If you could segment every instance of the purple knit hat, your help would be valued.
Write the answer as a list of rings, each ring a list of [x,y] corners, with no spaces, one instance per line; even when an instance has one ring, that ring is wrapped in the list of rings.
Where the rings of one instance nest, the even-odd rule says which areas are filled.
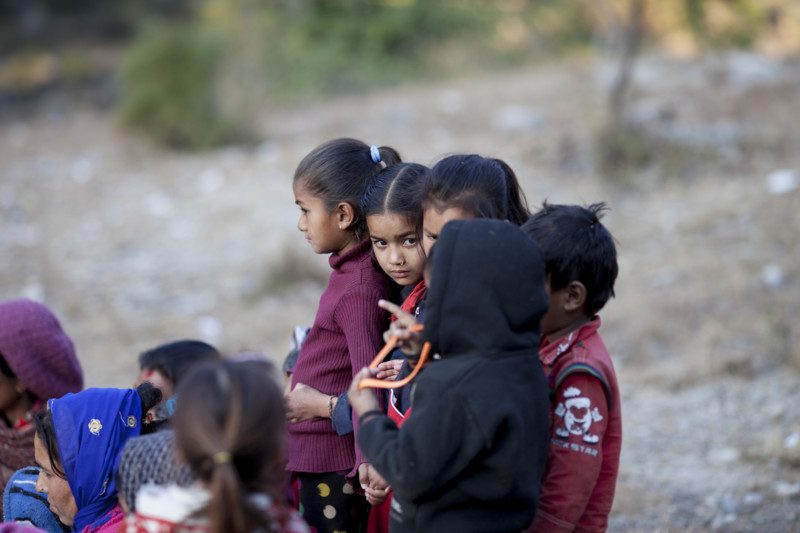
[[[69,392],[79,392],[83,386],[83,373],[76,356],[73,344],[52,312],[43,305],[29,300],[21,299],[0,302],[0,353],[19,380],[24,388],[43,400],[60,397]]]

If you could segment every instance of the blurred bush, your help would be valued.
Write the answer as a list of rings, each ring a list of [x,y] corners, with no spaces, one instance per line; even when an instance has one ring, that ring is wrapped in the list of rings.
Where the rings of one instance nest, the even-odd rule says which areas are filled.
[[[238,133],[222,114],[215,89],[215,81],[223,49],[223,40],[212,32],[194,25],[150,23],[141,32],[125,54],[120,74],[123,89],[120,104],[120,116],[125,125],[144,132],[159,142],[175,148],[203,148],[234,140]]]
[[[478,1],[443,0],[439,2],[393,1],[308,1],[263,3],[250,0],[209,0],[183,24],[147,22],[125,54],[121,74],[122,88],[120,111],[123,123],[171,147],[195,149],[248,138],[256,128],[257,107],[266,100],[278,101],[360,89],[416,78],[432,71],[431,48],[469,33],[473,37],[486,28],[487,12]]]
[[[267,37],[264,48],[266,64],[269,72],[268,87],[273,94],[280,97],[291,97],[322,94],[390,84],[431,73],[436,67],[434,48],[468,35],[474,38],[488,34],[491,11],[482,2],[443,0],[435,2],[413,1],[375,2],[376,1],[327,1],[301,2],[290,7],[265,10],[263,20],[263,34]]]

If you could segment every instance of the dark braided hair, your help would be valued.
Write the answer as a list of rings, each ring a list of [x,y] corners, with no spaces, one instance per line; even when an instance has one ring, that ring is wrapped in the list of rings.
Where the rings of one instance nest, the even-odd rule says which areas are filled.
[[[414,163],[400,163],[383,169],[366,189],[361,201],[361,209],[365,217],[377,214],[390,213],[402,216],[409,220],[418,232],[421,225],[422,212],[421,203],[421,189],[425,175],[429,170],[426,166]]]

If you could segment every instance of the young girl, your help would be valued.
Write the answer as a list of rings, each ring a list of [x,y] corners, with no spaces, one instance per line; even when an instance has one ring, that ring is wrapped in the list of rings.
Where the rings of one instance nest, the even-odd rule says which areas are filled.
[[[449,221],[478,218],[485,218],[506,220],[518,226],[525,222],[529,216],[527,201],[514,172],[508,164],[501,160],[472,154],[457,154],[446,157],[437,163],[426,175],[421,195],[422,221],[422,246],[427,257],[445,224]],[[382,301],[379,305],[395,316],[387,336],[398,336],[398,345],[408,355],[418,354],[420,334],[410,331],[410,327],[423,320],[424,298],[418,304],[415,315],[389,301]]]
[[[420,195],[421,189],[420,185],[428,169],[422,165],[411,163],[402,163],[383,170],[365,192],[361,204],[366,219],[373,252],[380,267],[400,286],[413,288],[422,280],[425,257],[419,242],[419,229],[421,220]]]
[[[356,371],[368,363],[380,347],[385,315],[376,304],[391,295],[390,280],[374,266],[367,235],[366,220],[360,208],[360,200],[367,186],[382,169],[401,161],[393,148],[370,146],[353,139],[335,139],[316,148],[301,161],[294,175],[293,188],[296,203],[301,211],[298,227],[316,253],[331,254],[329,261],[333,271],[321,299],[313,325],[303,345],[292,375],[292,387],[302,383],[329,395],[329,412],[333,409],[336,396],[345,390]],[[356,493],[351,479],[357,472],[360,478],[366,478],[368,470],[352,435],[339,436],[326,419],[315,418],[290,424],[289,429],[287,469],[295,474],[299,484],[299,504],[304,518],[319,531],[359,531],[368,508],[365,499]]]
[[[378,471],[389,481],[394,491],[391,509],[391,532],[450,531],[511,532],[526,528],[533,516],[548,445],[548,390],[537,356],[539,321],[547,309],[543,258],[534,242],[516,226],[497,220],[469,220],[449,222],[442,232],[442,237],[428,263],[432,263],[424,338],[432,344],[432,352],[438,354],[415,381],[413,412],[400,428],[387,417],[368,390],[359,388],[360,381],[375,373],[365,368],[355,377],[348,397],[361,425],[358,443]]]
[[[401,293],[406,296],[401,308],[412,313],[424,294],[423,271],[425,260],[419,237],[421,218],[420,195],[424,175],[429,169],[422,165],[411,163],[399,163],[381,171],[368,187],[361,200],[361,209],[366,218],[373,254],[382,270],[402,288]],[[345,393],[333,399],[333,411],[328,413],[329,396],[303,383],[297,383],[293,391],[287,395],[287,415],[289,419],[306,420],[316,417],[331,418],[334,429],[340,434],[352,433],[351,416]],[[381,364],[379,377],[395,379],[403,361],[394,359]]]
[[[281,387],[274,367],[266,361],[209,361],[196,366],[178,388],[178,406],[173,419],[176,449],[188,464],[199,483],[187,487],[147,484],[139,489],[135,498],[136,512],[125,521],[128,533],[243,533],[261,531],[281,533],[308,533],[308,527],[294,510],[282,505],[282,494],[285,424]]]
[[[486,218],[507,220],[518,226],[525,222],[530,215],[525,196],[512,169],[501,159],[488,158],[473,154],[465,155],[448,156],[436,164],[428,175],[422,199],[423,213],[423,243],[426,253],[431,249],[444,225],[451,220],[478,218]]]
[[[421,221],[421,184],[428,169],[420,164],[399,164],[384,170],[367,190],[362,201],[374,254],[380,266],[396,283],[405,288],[406,297],[401,306],[404,311],[417,316],[421,310],[420,305],[427,291],[423,276],[425,257],[419,238]],[[372,505],[367,533],[388,532],[391,501],[391,492],[386,481],[370,466],[368,483],[364,488],[368,500]],[[402,425],[410,404],[410,387],[404,387],[396,391],[390,388],[387,399],[387,414],[398,426]],[[402,378],[410,370],[400,349],[393,352],[389,361],[380,364],[378,378]]]
[[[518,225],[527,219],[528,209],[515,174],[504,161],[473,155],[454,155],[443,159],[425,174],[421,188],[395,180],[384,192],[385,196],[375,195],[377,201],[365,202],[372,241],[379,227],[373,228],[370,213],[388,212],[405,213],[406,221],[411,222],[413,213],[417,213],[415,227],[419,228],[419,213],[422,213],[423,242],[425,253],[429,253],[442,227],[451,220],[478,218],[506,219]],[[409,332],[410,326],[423,321],[427,286],[421,279],[400,307],[384,301],[380,304],[397,318],[390,329],[389,335],[398,335],[404,351],[410,356],[417,353],[419,335]],[[411,386],[390,391],[387,413],[399,428],[411,413]],[[370,519],[370,533],[388,532],[388,515],[390,502],[388,498],[380,507],[375,509]],[[373,500],[380,499],[379,483],[373,482],[366,493]],[[398,369],[400,379],[410,371],[409,364],[404,364]],[[378,377],[384,377],[388,371],[384,370]],[[370,480],[377,478],[382,479],[379,475],[372,475]],[[420,267],[419,278],[423,274]]]

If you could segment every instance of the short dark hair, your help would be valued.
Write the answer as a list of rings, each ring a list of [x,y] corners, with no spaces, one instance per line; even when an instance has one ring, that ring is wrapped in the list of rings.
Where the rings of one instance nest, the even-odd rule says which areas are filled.
[[[550,277],[551,290],[560,290],[573,281],[580,281],[585,287],[587,292],[584,310],[589,317],[599,312],[609,299],[614,296],[614,284],[618,274],[617,253],[613,236],[600,221],[604,212],[608,209],[605,203],[595,203],[588,206],[548,204],[544,202],[541,209],[533,215],[522,226],[523,231],[537,242],[544,255],[546,272]]]
[[[158,346],[142,353],[139,357],[140,369],[157,370],[172,382],[174,388],[187,373],[190,368],[198,363],[210,360],[218,360],[223,357],[216,348],[204,342],[197,340],[179,340]]]

